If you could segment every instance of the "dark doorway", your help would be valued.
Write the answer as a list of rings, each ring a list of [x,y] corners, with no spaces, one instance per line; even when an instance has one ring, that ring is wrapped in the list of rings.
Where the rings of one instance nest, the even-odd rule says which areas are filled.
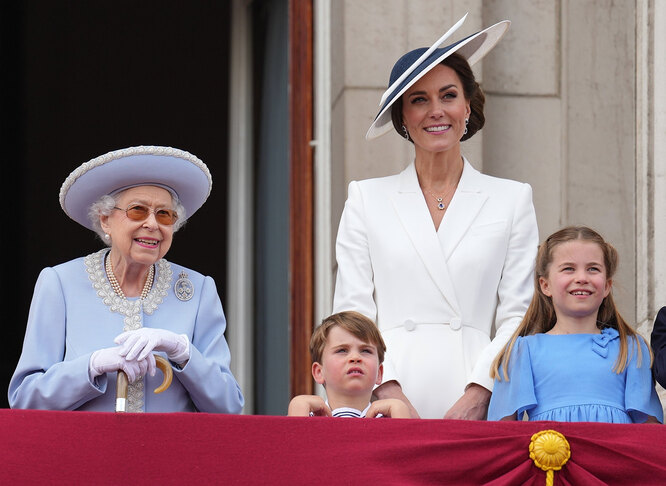
[[[255,107],[255,190],[261,202],[257,205],[254,229],[255,235],[255,277],[254,300],[255,322],[255,413],[265,415],[285,415],[290,398],[289,375],[290,332],[289,297],[289,180],[290,172],[288,106],[288,25],[288,0],[258,0],[253,3],[253,71],[257,103]]]
[[[2,322],[6,340],[0,380],[1,406],[6,408],[8,383],[19,356],[33,287],[40,269],[89,253],[102,246],[91,233],[67,218],[58,205],[58,191],[65,177],[78,165],[107,151],[135,145],[167,145],[189,151],[203,160],[210,168],[214,182],[212,195],[206,204],[178,234],[166,258],[213,276],[224,305],[227,244],[226,215],[229,42],[230,1],[185,2],[169,0],[119,1],[109,2],[32,0],[28,2],[3,2],[0,8],[0,135],[2,143],[1,173],[6,209],[0,242],[4,265],[0,279],[3,313]]]

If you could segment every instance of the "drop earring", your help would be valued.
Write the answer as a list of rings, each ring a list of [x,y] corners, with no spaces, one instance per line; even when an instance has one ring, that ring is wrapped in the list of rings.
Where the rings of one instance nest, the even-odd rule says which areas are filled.
[[[467,128],[469,121],[469,120],[467,117],[465,120],[465,129],[463,135],[466,135],[468,132],[468,126]]]
[[[403,123],[402,128],[402,129],[404,133],[403,135],[406,140],[409,140],[409,134],[407,129]]]

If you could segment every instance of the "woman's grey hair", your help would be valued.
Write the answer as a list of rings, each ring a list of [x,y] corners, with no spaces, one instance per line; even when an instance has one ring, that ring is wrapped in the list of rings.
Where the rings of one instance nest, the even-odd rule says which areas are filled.
[[[111,240],[105,238],[105,233],[101,226],[100,216],[110,216],[112,212],[117,205],[117,202],[124,191],[111,195],[103,195],[91,205],[88,212],[88,216],[95,232],[106,245],[110,247]],[[172,205],[178,216],[176,221],[173,226],[174,233],[180,229],[187,221],[187,215],[184,207],[175,194],[170,193],[172,198]]]

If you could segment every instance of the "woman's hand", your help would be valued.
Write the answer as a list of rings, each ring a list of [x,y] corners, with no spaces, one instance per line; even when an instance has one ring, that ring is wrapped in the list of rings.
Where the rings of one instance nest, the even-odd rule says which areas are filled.
[[[516,421],[517,419],[517,413],[514,413],[514,414],[502,418],[501,421]]]
[[[473,383],[467,387],[463,395],[449,410],[443,418],[446,419],[471,420],[485,420],[487,415],[488,406],[490,401],[491,392],[480,385]]]
[[[120,352],[120,346],[109,348],[105,348],[92,353],[89,363],[89,374],[92,379],[105,373],[117,371],[125,371],[130,384],[146,374],[154,375],[156,366],[154,357],[151,353],[146,359],[140,360],[127,360]]]
[[[175,363],[181,364],[189,360],[190,354],[189,345],[189,341],[186,335],[182,334],[177,334],[168,330],[149,328],[143,328],[125,332],[117,336],[113,341],[120,345],[120,355],[125,357],[128,360],[143,360],[154,351],[161,351],[166,353],[168,358]]]
[[[324,400],[320,397],[315,395],[300,395],[293,398],[290,402],[288,409],[288,416],[296,416],[307,417],[312,415],[317,416],[325,416],[329,417],[332,416],[330,408],[326,404]]]
[[[400,385],[396,380],[392,380],[378,386],[373,392],[374,396],[381,400],[386,399],[397,399],[403,401],[408,408],[411,418],[420,418],[418,413],[409,400],[404,394]]]

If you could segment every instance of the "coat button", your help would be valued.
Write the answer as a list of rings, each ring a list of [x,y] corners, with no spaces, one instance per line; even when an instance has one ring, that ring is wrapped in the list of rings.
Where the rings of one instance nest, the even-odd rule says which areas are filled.
[[[416,325],[414,321],[410,320],[406,320],[404,323],[404,328],[408,331],[412,331],[415,329]]]
[[[459,318],[453,318],[452,320],[451,318],[450,325],[451,329],[456,331],[460,329],[461,329],[461,319]]]

